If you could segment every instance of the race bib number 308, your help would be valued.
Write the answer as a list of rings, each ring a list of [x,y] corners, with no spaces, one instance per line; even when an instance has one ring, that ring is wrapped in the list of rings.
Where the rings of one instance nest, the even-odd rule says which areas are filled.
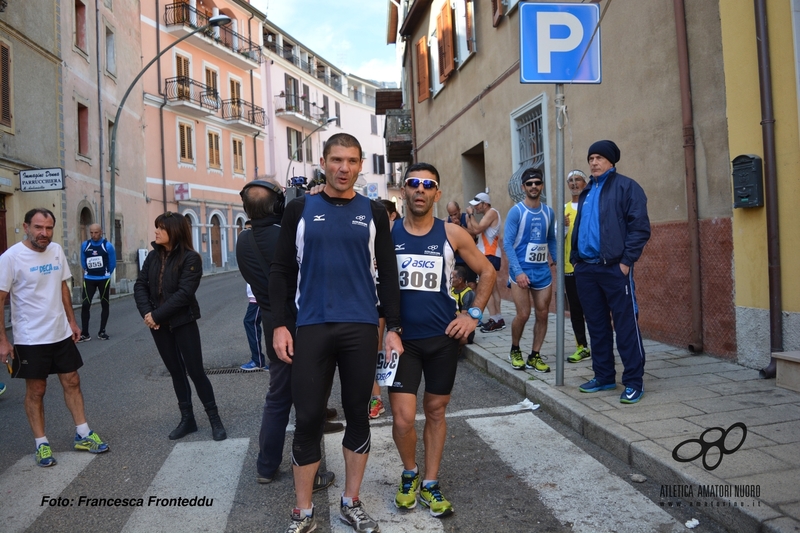
[[[540,244],[534,243],[528,243],[526,250],[526,263],[547,263],[548,251],[548,245],[545,243]]]
[[[444,257],[409,254],[397,255],[400,290],[439,291],[441,287],[441,281]]]

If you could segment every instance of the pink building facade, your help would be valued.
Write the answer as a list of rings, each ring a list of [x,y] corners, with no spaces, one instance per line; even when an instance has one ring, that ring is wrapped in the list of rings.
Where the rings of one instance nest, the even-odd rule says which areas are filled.
[[[235,241],[246,220],[238,193],[244,184],[262,173],[264,152],[264,129],[268,120],[262,101],[261,43],[263,14],[242,0],[187,0],[182,1],[143,3],[141,10],[142,57],[154,57],[172,43],[208,22],[210,17],[223,13],[233,20],[230,24],[194,34],[165,53],[143,78],[144,124],[147,133],[145,190],[148,216],[147,236],[152,237],[152,222],[158,214],[169,211],[186,216],[192,225],[194,246],[203,257],[204,270],[235,269]]]

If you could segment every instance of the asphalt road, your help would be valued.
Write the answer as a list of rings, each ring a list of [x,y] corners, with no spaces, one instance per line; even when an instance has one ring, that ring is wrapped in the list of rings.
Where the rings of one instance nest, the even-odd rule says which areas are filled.
[[[95,338],[79,345],[85,364],[80,371],[89,424],[110,444],[111,452],[97,456],[71,451],[74,427],[56,379],[51,377],[45,403],[48,437],[59,464],[46,470],[33,464],[33,441],[23,409],[24,382],[6,379],[9,389],[0,399],[0,531],[212,531],[226,532],[285,531],[294,498],[288,455],[292,427],[287,434],[286,461],[272,485],[257,485],[255,466],[261,410],[270,375],[266,372],[211,374],[219,409],[229,440],[215,443],[198,399],[194,404],[200,430],[176,442],[166,438],[180,419],[171,382],[130,296],[112,300],[107,342]],[[658,485],[631,483],[629,468],[551,420],[544,412],[517,405],[524,399],[468,363],[462,361],[448,412],[448,436],[440,477],[443,490],[455,507],[455,515],[444,520],[433,519],[422,507],[402,514],[391,503],[402,467],[391,439],[390,409],[373,424],[372,450],[361,496],[371,514],[380,519],[384,533],[412,531],[485,532],[518,531],[679,531],[693,514],[688,510],[662,509],[650,499],[658,499]],[[247,305],[244,282],[238,272],[204,277],[198,293],[203,318],[199,321],[206,369],[236,368],[250,358],[242,322]],[[337,502],[344,480],[339,433],[325,437],[325,462],[338,476],[335,486],[314,495],[319,531],[347,531],[338,519]],[[98,506],[99,499],[142,499],[142,507],[120,505]],[[180,505],[177,499],[213,498],[211,506]],[[702,531],[724,531],[701,515]],[[91,334],[98,329],[100,308],[93,306]],[[339,385],[335,383],[330,406],[339,408]],[[417,460],[422,463],[423,451],[420,441]],[[420,437],[424,422],[417,417]]]

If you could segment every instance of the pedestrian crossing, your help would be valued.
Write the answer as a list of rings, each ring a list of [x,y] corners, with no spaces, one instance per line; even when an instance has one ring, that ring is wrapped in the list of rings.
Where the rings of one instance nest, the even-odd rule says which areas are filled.
[[[494,452],[518,478],[538,494],[542,502],[560,522],[576,532],[624,531],[629,532],[678,531],[684,528],[668,514],[540,419],[531,409],[537,408],[526,400],[523,404],[498,408],[472,409],[448,413],[448,420],[463,419],[480,439],[474,445]],[[121,523],[106,530],[126,533],[187,531],[222,532],[230,530],[232,513],[258,513],[263,511],[235,503],[237,491],[253,491],[253,466],[248,451],[252,444],[250,438],[230,438],[222,442],[206,441],[180,442],[174,445],[142,495],[131,495],[143,499],[143,505],[125,513]],[[42,497],[58,498],[97,456],[78,452],[58,453],[58,466],[46,469],[35,466],[31,456],[23,457],[0,475],[0,530],[11,533],[26,531],[51,504],[42,504]],[[383,417],[372,426],[372,449],[362,485],[361,498],[367,510],[380,523],[383,533],[443,532],[446,521],[433,518],[422,505],[411,511],[399,511],[393,504],[401,465],[392,437],[390,417]],[[330,532],[345,533],[353,531],[339,520],[339,499],[344,487],[344,465],[340,433],[324,435],[325,463],[337,476],[333,487],[315,497],[316,505],[323,506],[326,497],[330,515]],[[459,508],[458,494],[444,491],[454,504],[457,517]],[[289,509],[269,509],[276,516],[288,516]],[[260,490],[291,490],[291,481],[280,488],[269,486]],[[64,524],[64,531],[72,531],[78,524]],[[287,463],[286,476],[291,476]]]

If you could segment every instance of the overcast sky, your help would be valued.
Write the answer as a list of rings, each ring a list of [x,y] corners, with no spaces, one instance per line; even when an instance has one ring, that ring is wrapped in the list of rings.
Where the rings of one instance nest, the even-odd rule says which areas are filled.
[[[342,70],[366,79],[399,82],[400,73],[396,65],[395,45],[386,45],[387,0],[251,0],[252,5],[266,14],[268,19],[315,53]]]

